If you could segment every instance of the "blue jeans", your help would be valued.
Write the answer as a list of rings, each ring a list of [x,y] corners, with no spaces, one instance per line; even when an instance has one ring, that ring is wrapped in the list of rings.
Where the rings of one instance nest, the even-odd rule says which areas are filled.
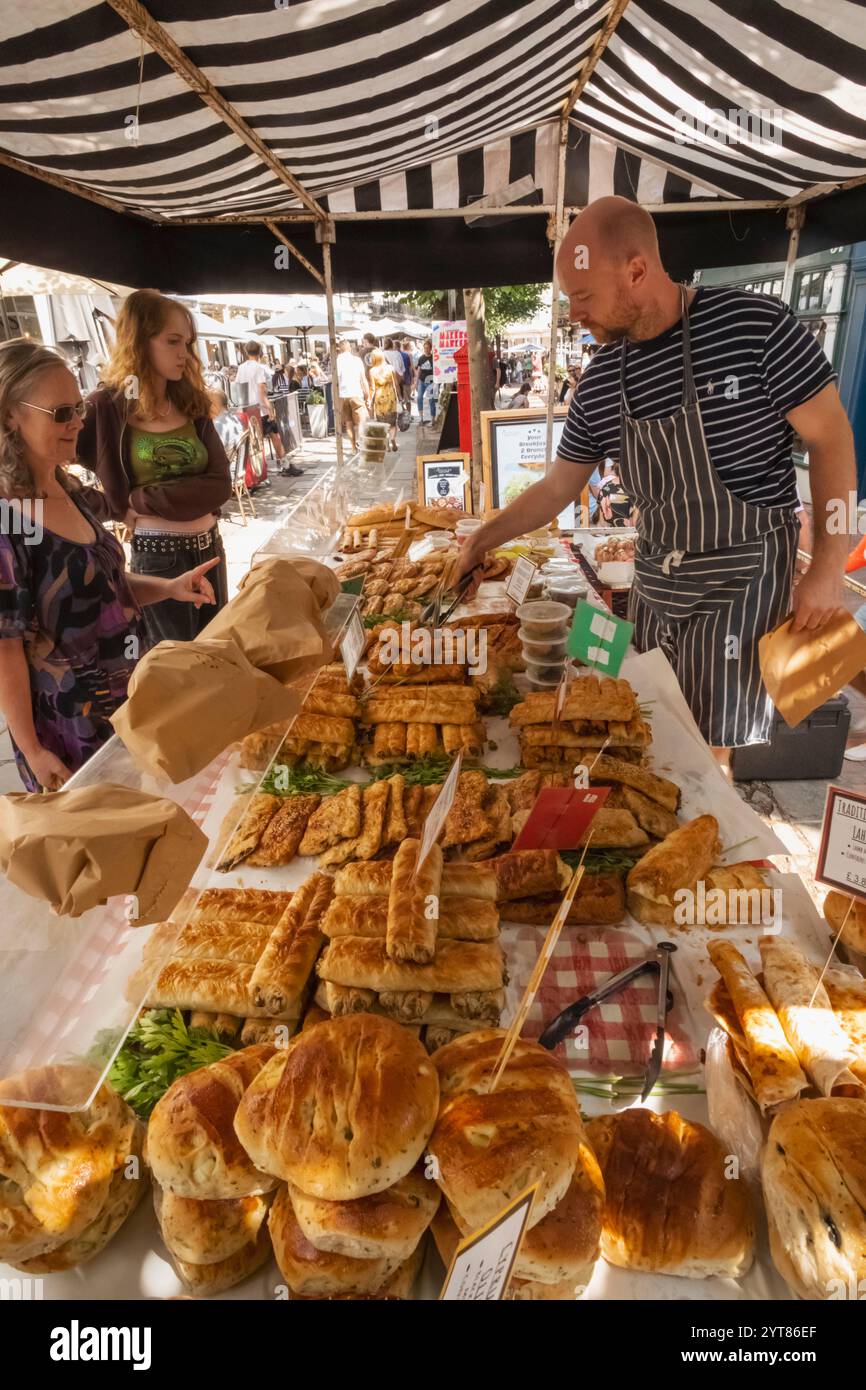
[[[423,421],[424,413],[424,402],[426,391],[430,388],[431,418],[435,417],[435,404],[432,392],[432,378],[420,378],[417,389],[417,404],[419,416]]]

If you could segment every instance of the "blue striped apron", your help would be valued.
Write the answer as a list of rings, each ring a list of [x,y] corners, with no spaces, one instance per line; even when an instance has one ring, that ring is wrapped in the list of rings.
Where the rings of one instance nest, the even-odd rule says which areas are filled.
[[[660,646],[676,672],[680,686],[705,739],[713,746],[732,747],[767,740],[773,710],[759,672],[757,645],[759,638],[779,623],[789,611],[799,526],[791,506],[758,507],[735,496],[718,477],[709,455],[693,375],[686,288],[682,288],[683,400],[671,416],[639,420],[630,412],[626,382],[628,343],[624,339],[621,352],[621,482],[638,506],[638,538],[629,615],[635,625],[635,644],[640,651]]]

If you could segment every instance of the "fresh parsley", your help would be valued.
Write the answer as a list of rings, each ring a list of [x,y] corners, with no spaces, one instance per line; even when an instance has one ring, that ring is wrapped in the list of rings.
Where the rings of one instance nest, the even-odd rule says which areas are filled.
[[[233,1047],[220,1041],[205,1028],[189,1028],[179,1010],[144,1011],[132,1026],[108,1073],[108,1082],[142,1119],[147,1119],[160,1098],[177,1078],[219,1060],[233,1051]],[[89,1057],[94,1063],[103,1062],[113,1046],[111,1033],[103,1032],[98,1035]]]

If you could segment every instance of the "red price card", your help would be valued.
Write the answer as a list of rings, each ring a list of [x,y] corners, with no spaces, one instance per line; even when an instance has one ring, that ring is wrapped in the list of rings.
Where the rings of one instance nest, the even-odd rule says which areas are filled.
[[[575,849],[610,792],[610,787],[599,786],[586,788],[543,789],[539,794],[527,820],[513,846],[513,850],[544,848]]]

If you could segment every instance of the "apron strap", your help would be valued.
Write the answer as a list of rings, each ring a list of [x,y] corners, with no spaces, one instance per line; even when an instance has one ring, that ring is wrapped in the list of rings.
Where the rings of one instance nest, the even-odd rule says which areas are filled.
[[[697,398],[693,374],[690,338],[689,310],[686,287],[682,284],[680,288],[681,302],[681,316],[683,336],[682,348],[683,356],[683,407],[687,408],[696,404]],[[626,369],[628,341],[624,336],[621,347],[620,374],[621,406],[625,413],[631,414],[626,387]]]

